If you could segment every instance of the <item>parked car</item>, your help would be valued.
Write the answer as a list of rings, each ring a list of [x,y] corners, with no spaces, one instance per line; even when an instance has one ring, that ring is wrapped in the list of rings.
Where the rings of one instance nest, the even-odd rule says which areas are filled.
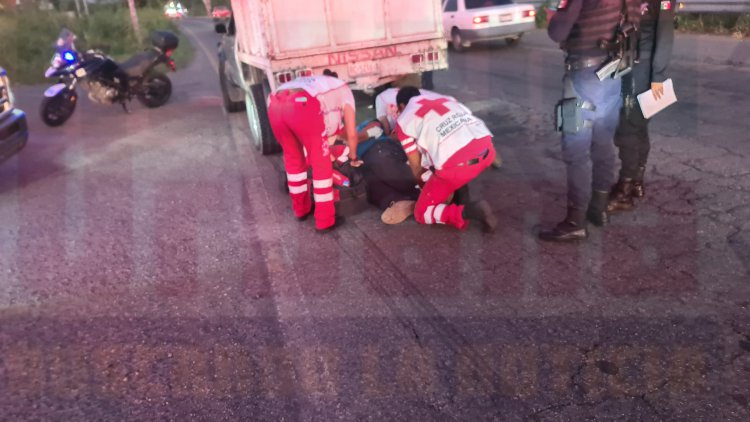
[[[475,42],[505,39],[508,45],[514,45],[519,42],[524,33],[535,29],[536,10],[532,4],[516,4],[511,0],[444,0],[443,5],[443,20],[446,37],[455,51],[460,51],[471,46]]]
[[[231,16],[231,10],[226,6],[215,6],[212,12],[212,16],[215,23],[228,20]]]
[[[231,15],[227,22],[220,22],[216,24],[216,32],[224,35],[218,45],[219,79],[223,102],[224,109],[228,112],[237,112],[246,110],[245,96],[245,92],[242,86],[243,80],[239,72],[240,67],[236,60],[235,46],[236,38],[235,20]]]
[[[14,100],[10,85],[9,79],[5,70],[0,67],[0,162],[4,161],[22,149],[25,145],[28,139],[28,128],[24,112],[14,107]]]
[[[167,18],[174,19],[180,19],[186,16],[188,12],[187,8],[184,8],[180,2],[170,1],[164,8],[164,13]]]

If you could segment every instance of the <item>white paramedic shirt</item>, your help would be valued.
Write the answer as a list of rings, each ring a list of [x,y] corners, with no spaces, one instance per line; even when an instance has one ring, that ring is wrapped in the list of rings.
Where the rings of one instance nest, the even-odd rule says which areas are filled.
[[[329,138],[338,134],[343,130],[343,110],[345,105],[349,105],[356,111],[355,101],[352,92],[344,81],[333,77],[322,75],[315,75],[313,76],[297,78],[278,87],[276,92],[294,89],[304,89],[310,96],[314,97],[319,101],[324,118],[325,126],[326,130],[324,136]]]
[[[375,104],[376,118],[379,120],[383,118],[387,119],[390,129],[393,130],[396,126],[398,114],[397,95],[400,88],[389,88],[378,95],[375,100]],[[420,89],[420,93],[423,95],[438,95],[438,94],[424,89]]]
[[[410,154],[419,151],[422,155],[422,166],[426,168],[432,166],[439,171],[451,156],[474,140],[493,136],[482,120],[475,117],[468,108],[451,97],[437,94],[414,96],[398,118],[395,132],[406,153]]]

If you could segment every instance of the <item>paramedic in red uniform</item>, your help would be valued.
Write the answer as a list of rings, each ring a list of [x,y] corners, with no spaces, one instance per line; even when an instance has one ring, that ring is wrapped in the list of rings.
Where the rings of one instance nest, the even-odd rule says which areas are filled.
[[[326,72],[326,74],[298,78],[282,85],[270,96],[268,114],[272,130],[283,151],[288,186],[294,213],[298,219],[305,219],[312,211],[307,170],[312,167],[312,186],[315,205],[314,215],[317,230],[333,229],[336,221],[334,203],[332,158],[329,147],[342,131],[349,146],[348,157],[356,167],[358,162],[356,155],[357,136],[355,117],[355,103],[353,94],[344,81],[336,78],[334,73]]]
[[[421,93],[416,87],[402,87],[397,94],[397,102],[400,113],[394,133],[401,143],[408,158],[409,164],[416,179],[424,184],[414,210],[415,219],[422,224],[448,224],[463,230],[468,225],[466,219],[480,220],[486,233],[494,231],[496,220],[486,201],[471,202],[465,205],[446,204],[454,192],[475,178],[492,163],[496,155],[492,142],[492,135],[483,122],[471,114],[469,109],[451,97],[432,93]]]

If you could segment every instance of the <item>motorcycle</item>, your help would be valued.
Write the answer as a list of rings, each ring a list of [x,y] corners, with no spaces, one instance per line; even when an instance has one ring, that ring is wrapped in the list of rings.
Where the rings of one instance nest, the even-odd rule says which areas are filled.
[[[176,66],[170,56],[178,46],[179,40],[175,34],[167,31],[155,31],[150,38],[153,46],[120,64],[99,50],[89,50],[80,54],[75,47],[76,35],[64,28],[60,34],[56,43],[56,51],[52,58],[51,65],[45,73],[45,78],[58,78],[58,83],[49,87],[45,92],[40,109],[41,119],[49,126],[60,126],[70,118],[75,110],[78,99],[76,88],[79,84],[86,90],[91,101],[105,105],[120,104],[127,113],[127,104],[135,97],[148,108],[156,108],[165,104],[170,98],[172,91],[171,81],[164,73],[154,70],[160,64],[166,64],[173,72]]]

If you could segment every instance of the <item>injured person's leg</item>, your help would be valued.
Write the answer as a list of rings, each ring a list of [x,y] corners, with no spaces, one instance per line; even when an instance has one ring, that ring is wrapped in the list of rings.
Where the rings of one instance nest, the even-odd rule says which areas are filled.
[[[379,141],[369,149],[362,158],[364,162],[363,171],[367,187],[368,199],[372,204],[385,211],[381,217],[382,221],[388,224],[396,224],[402,222],[412,214],[415,202],[419,195],[413,175],[406,162],[406,157],[401,146],[393,140],[387,139]]]

